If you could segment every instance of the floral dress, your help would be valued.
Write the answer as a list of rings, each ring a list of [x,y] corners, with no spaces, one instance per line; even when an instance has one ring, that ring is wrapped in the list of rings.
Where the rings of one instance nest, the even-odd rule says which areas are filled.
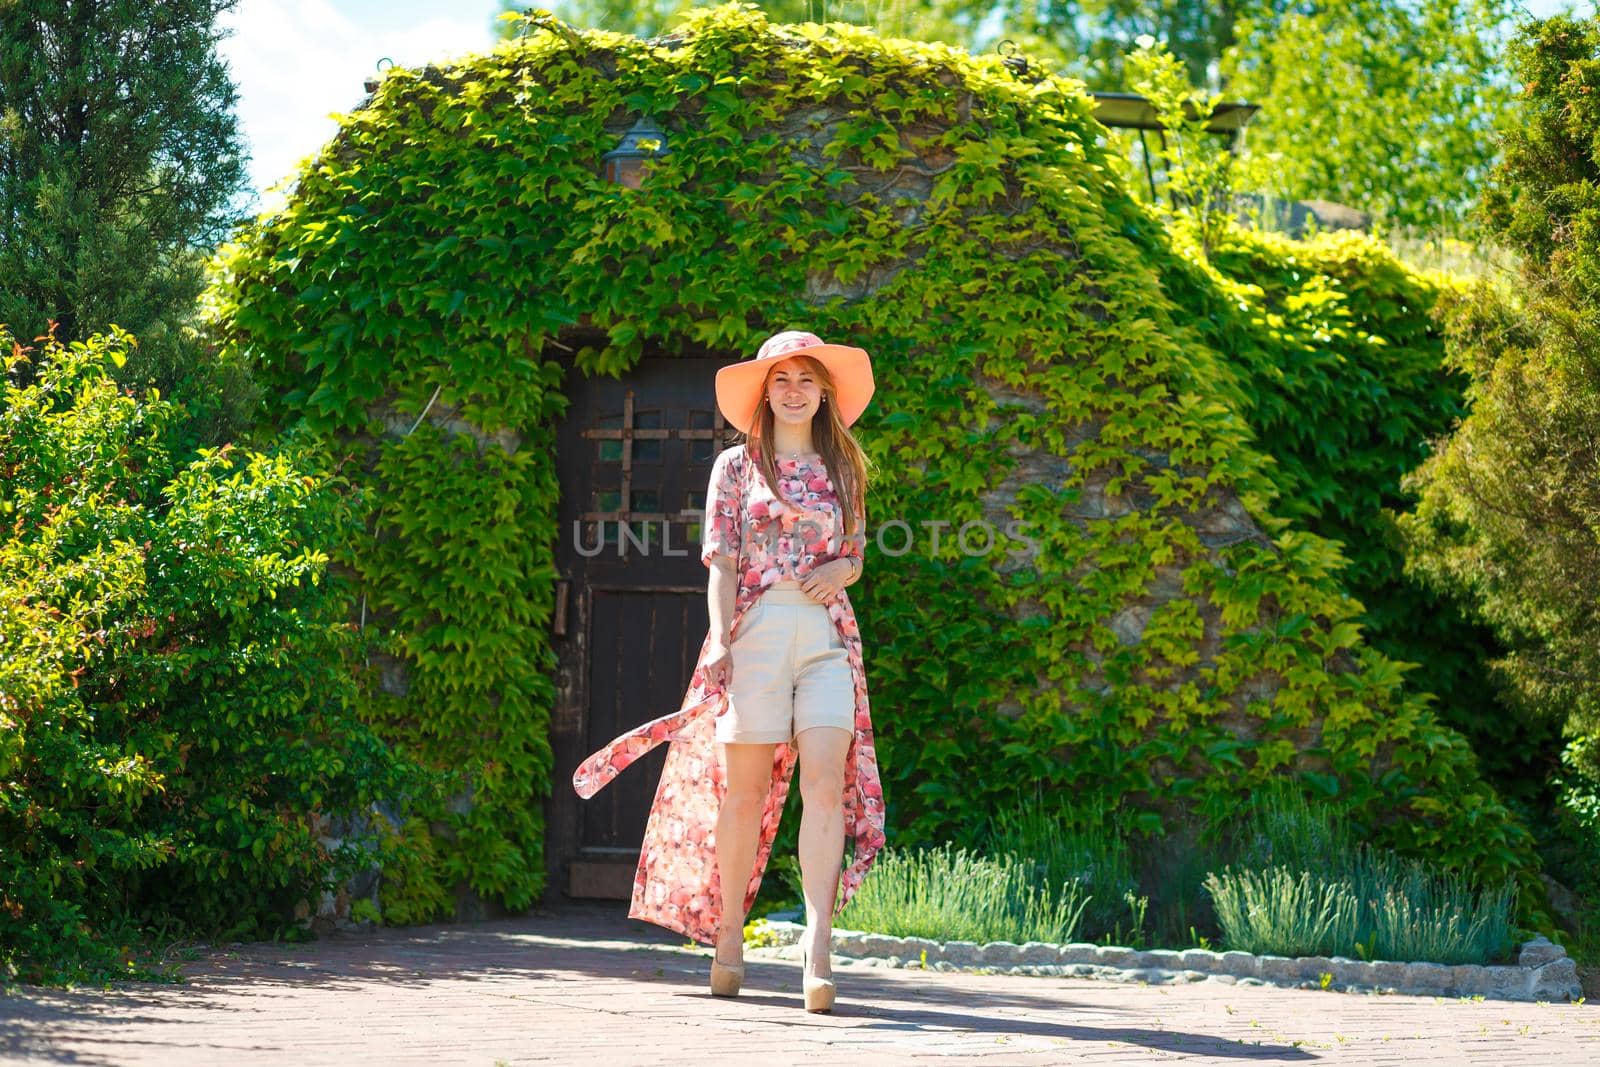
[[[575,791],[586,800],[659,743],[671,743],[649,816],[634,881],[629,917],[650,921],[707,944],[715,943],[721,908],[721,890],[716,863],[715,830],[725,784],[714,741],[715,717],[726,708],[726,691],[706,683],[704,668],[712,638],[708,631],[680,709],[629,730],[583,761],[572,777]],[[840,505],[824,466],[791,460],[778,461],[780,498],[770,491],[753,455],[740,444],[719,453],[711,473],[703,525],[702,560],[708,567],[719,553],[736,558],[738,579],[731,633],[765,589],[777,581],[803,579],[816,567],[838,558],[862,558],[864,515],[854,538],[843,538]],[[854,735],[845,762],[843,811],[852,856],[841,872],[835,911],[841,910],[863,881],[884,841],[885,808],[875,753],[859,630],[848,596],[844,589],[824,604],[843,641],[855,685]],[[753,904],[772,848],[797,756],[796,746],[780,742],[775,749],[770,785],[761,818],[757,853],[743,900],[746,915]]]

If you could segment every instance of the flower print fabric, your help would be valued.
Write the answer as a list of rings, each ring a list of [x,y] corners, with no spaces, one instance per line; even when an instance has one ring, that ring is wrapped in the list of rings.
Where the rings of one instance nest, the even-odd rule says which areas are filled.
[[[754,457],[734,458],[734,448],[721,454],[713,468],[704,514],[702,561],[709,565],[716,555],[726,555],[741,562],[740,582],[762,590],[778,580],[803,580],[817,567],[839,558],[862,559],[863,523],[858,513],[855,534],[847,539],[843,532],[842,505],[823,464],[786,459],[777,460],[778,496],[769,489]],[[735,474],[735,464],[748,465],[748,471]]]
[[[704,668],[712,638],[707,632],[680,709],[624,733],[583,761],[573,776],[574,789],[585,799],[594,795],[625,768],[662,742],[671,742],[647,824],[628,915],[661,925],[707,944],[714,944],[720,917],[721,891],[715,857],[715,828],[725,785],[714,744],[715,717],[726,708],[726,691],[706,683]],[[735,558],[738,577],[732,634],[764,590],[779,580],[803,579],[815,568],[836,558],[862,558],[864,518],[858,511],[856,536],[844,538],[839,502],[823,465],[780,459],[778,496],[769,489],[753,455],[741,444],[719,453],[711,474],[702,529],[702,559],[709,567],[718,554]],[[835,910],[842,909],[863,881],[884,841],[885,808],[875,753],[859,628],[845,589],[824,604],[845,646],[854,684],[854,733],[845,764],[843,810],[852,857],[842,869]],[[775,746],[771,781],[760,821],[757,855],[746,888],[744,910],[753,905],[770,853],[798,755],[796,746],[783,742]]]

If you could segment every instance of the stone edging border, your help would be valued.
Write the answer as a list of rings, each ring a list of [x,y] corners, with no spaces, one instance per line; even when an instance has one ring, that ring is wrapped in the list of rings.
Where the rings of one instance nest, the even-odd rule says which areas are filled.
[[[1080,943],[1061,945],[1041,943],[937,941],[842,930],[833,931],[833,953],[873,965],[897,968],[922,966],[939,971],[975,970],[1042,976],[1090,977],[1155,984],[1202,981],[1244,985],[1274,985],[1306,989],[1450,996],[1471,996],[1520,1001],[1575,1001],[1583,997],[1575,965],[1563,948],[1540,936],[1520,946],[1517,965],[1449,965],[1427,962],[1358,961],[1342,957],[1287,957],[1205,949],[1145,950]],[[766,932],[781,945],[795,945],[805,927],[790,920],[791,912],[768,915]]]

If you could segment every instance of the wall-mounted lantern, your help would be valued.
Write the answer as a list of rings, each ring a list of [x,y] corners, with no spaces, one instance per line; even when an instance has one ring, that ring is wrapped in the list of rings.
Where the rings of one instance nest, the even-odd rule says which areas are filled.
[[[365,92],[370,95],[376,92],[381,82],[384,71],[394,66],[394,61],[388,57],[383,57],[377,63],[375,68],[377,73],[368,75],[364,82]]]
[[[1008,38],[997,42],[996,50],[1002,57],[1002,63],[1015,75],[1019,77],[1026,75],[1029,69],[1029,63],[1026,57],[1022,55],[1019,47]]]
[[[645,160],[662,157],[669,153],[666,134],[648,118],[640,118],[623,136],[618,145],[602,157],[604,179],[629,188],[639,188],[642,184]]]

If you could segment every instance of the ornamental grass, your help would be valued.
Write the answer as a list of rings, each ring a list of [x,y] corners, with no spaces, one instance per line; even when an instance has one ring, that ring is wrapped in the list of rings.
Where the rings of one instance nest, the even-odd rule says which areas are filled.
[[[1358,840],[1356,828],[1337,821],[1299,795],[1269,790],[1253,801],[1239,843],[1238,861],[1208,875],[1205,881],[1227,947],[1260,954],[1288,956],[1318,955],[1411,962],[1484,963],[1505,957],[1513,941],[1515,885],[1481,886],[1453,872],[1438,870],[1424,860],[1404,858]]]
[[[1343,883],[1325,883],[1308,872],[1277,866],[1266,871],[1236,870],[1230,867],[1208,875],[1205,884],[1211,896],[1228,947],[1254,953],[1284,956],[1333,955],[1353,956],[1358,926],[1358,903],[1353,893]]]
[[[1090,800],[1070,809],[1051,809],[1036,795],[997,813],[989,822],[987,837],[990,853],[1033,861],[1037,886],[1042,890],[1072,882],[1086,895],[1078,939],[1138,947],[1143,943],[1148,899],[1141,892],[1131,853],[1124,837],[1112,828],[1113,816],[1102,801]]]
[[[1065,943],[1074,940],[1088,898],[1077,881],[1066,881],[1052,890],[1039,884],[1038,864],[1011,855],[987,859],[966,850],[943,846],[925,850],[883,850],[869,877],[837,918],[837,927],[896,936],[982,943],[993,941]]]

